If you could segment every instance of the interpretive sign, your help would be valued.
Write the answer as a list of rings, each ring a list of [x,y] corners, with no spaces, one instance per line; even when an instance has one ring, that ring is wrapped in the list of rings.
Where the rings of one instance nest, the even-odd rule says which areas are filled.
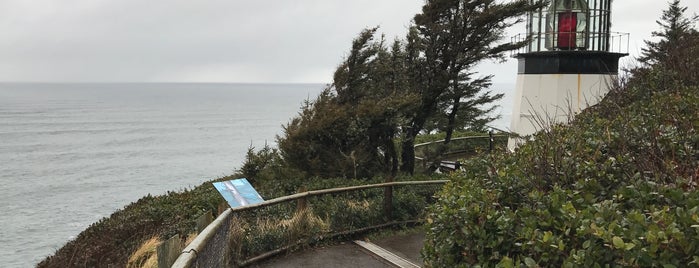
[[[240,179],[213,183],[214,186],[229,204],[232,208],[260,203],[264,201],[258,193],[252,186],[244,177]]]

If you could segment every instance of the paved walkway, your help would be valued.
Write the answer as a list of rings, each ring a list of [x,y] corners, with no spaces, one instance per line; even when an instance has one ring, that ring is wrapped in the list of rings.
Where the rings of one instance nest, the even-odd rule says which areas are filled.
[[[307,267],[311,268],[330,267],[334,268],[357,267],[375,267],[379,268],[388,267],[419,267],[422,263],[420,256],[420,251],[424,241],[424,232],[420,232],[410,234],[398,235],[372,241],[368,241],[364,240],[356,242],[350,241],[336,245],[306,250],[275,258],[252,266],[262,268],[290,267],[295,268]]]

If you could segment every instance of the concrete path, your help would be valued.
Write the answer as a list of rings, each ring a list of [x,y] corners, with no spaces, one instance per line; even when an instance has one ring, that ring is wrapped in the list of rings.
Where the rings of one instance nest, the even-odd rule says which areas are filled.
[[[374,243],[383,248],[389,251],[414,263],[422,266],[423,261],[421,257],[420,252],[423,246],[425,237],[425,232],[420,232],[416,233],[389,237],[374,241]]]
[[[357,243],[351,242],[347,242],[336,245],[306,250],[275,258],[252,266],[253,267],[266,268],[289,267],[296,268],[307,267],[312,268],[329,267],[334,268],[357,267],[375,267],[379,268],[388,267],[402,267],[411,268],[421,266],[422,262],[420,254],[424,239],[424,232],[410,234],[398,235],[372,241],[361,240]],[[357,244],[361,244],[369,247],[364,247]],[[377,251],[373,252],[372,248]]]

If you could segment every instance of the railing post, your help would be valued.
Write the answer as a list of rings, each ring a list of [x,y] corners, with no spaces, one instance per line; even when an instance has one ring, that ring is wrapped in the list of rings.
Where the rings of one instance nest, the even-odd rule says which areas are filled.
[[[164,241],[158,246],[156,250],[157,254],[157,259],[158,267],[163,268],[167,267],[171,267],[179,256],[182,249],[182,243],[181,239],[179,235],[176,235]]]
[[[221,202],[220,202],[217,208],[217,215],[220,215],[226,210],[230,207],[228,203],[224,201],[223,201]]]
[[[386,186],[384,189],[384,214],[389,220],[393,219],[393,186]],[[393,182],[394,180],[393,176],[389,176],[386,180],[385,182],[388,183]]]
[[[307,208],[307,198],[305,195],[304,197],[297,199],[297,205],[296,209],[297,213],[299,213],[303,211]],[[298,189],[297,193],[302,193],[307,192],[307,188],[304,186],[303,186]]]

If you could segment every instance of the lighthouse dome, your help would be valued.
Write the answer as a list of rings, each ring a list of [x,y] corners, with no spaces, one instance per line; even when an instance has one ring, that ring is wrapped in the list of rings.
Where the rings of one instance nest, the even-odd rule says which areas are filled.
[[[553,0],[546,14],[546,48],[550,50],[585,50],[588,46],[588,30],[587,25],[589,14],[588,2],[584,0]]]
[[[622,33],[614,33],[610,31],[611,23],[611,0],[550,0],[548,5],[540,9],[527,14],[527,33],[514,36],[513,41],[530,41],[526,47],[513,53],[513,57],[523,53],[574,51],[590,51],[626,53],[628,49],[628,34]],[[537,0],[529,0],[533,3]]]

